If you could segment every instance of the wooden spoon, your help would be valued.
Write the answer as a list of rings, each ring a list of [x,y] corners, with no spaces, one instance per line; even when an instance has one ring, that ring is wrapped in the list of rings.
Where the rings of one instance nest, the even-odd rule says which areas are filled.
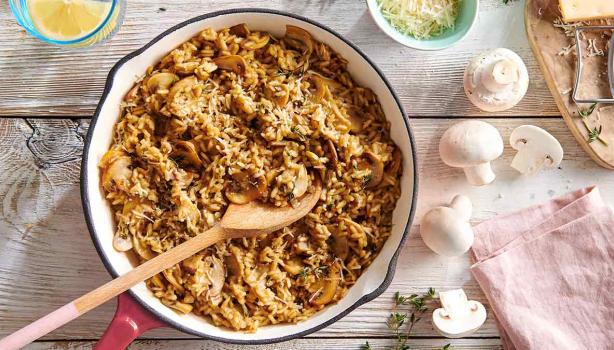
[[[218,224],[206,231],[140,265],[132,270],[84,295],[10,335],[0,340],[0,349],[7,350],[18,349],[28,344],[93,309],[141,282],[175,265],[219,241],[235,238],[249,237],[259,234],[272,232],[287,226],[302,218],[311,211],[318,201],[321,193],[321,183],[317,177],[312,186],[313,191],[304,195],[295,207],[275,207],[254,201],[241,205],[231,204]]]

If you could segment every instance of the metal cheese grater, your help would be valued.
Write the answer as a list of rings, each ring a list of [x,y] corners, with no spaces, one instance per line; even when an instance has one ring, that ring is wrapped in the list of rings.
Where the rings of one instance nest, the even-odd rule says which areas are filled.
[[[608,52],[608,77],[610,89],[612,97],[610,98],[584,99],[577,98],[579,84],[583,67],[582,52],[580,34],[584,31],[607,30],[614,30],[614,25],[609,25],[607,26],[580,26],[575,29],[576,47],[576,72],[575,81],[572,98],[577,103],[614,103],[614,34],[612,35]]]

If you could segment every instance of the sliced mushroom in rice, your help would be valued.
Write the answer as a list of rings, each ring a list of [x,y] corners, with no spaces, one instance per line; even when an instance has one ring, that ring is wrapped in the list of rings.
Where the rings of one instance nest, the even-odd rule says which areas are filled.
[[[338,154],[335,146],[332,140],[328,139],[326,143],[327,150],[330,155],[330,159],[334,169],[337,169],[339,163],[338,162]]]
[[[274,102],[277,106],[282,107],[286,106],[289,100],[289,89],[287,84],[277,84],[275,85],[271,84],[267,84],[264,89],[264,94],[266,98]]]
[[[314,42],[312,37],[310,33],[303,29],[299,27],[291,25],[286,25],[286,32],[283,39],[287,44],[296,49],[302,50],[305,55],[308,55],[312,53],[314,48]]]
[[[132,175],[131,167],[132,163],[131,158],[123,151],[116,148],[112,148],[104,154],[99,164],[102,173],[101,176],[101,182],[104,189],[108,191],[115,191],[116,189],[124,191],[128,190],[130,186],[130,179]]]
[[[268,44],[270,40],[270,36],[265,33],[256,32],[258,33],[253,33],[247,37],[247,39],[241,42],[241,47],[250,50],[256,50],[260,49],[264,47]]]
[[[265,176],[261,176],[255,177],[251,176],[246,172],[239,172],[232,175],[232,181],[227,186],[225,190],[226,198],[234,204],[246,204],[256,199],[260,198],[266,194],[268,184]]]
[[[180,268],[178,264],[168,269],[163,270],[162,274],[163,274],[165,278],[175,289],[177,291],[180,293],[184,293],[184,286],[183,288],[181,277],[182,273]]]
[[[176,159],[180,164],[185,165],[191,165],[195,167],[199,167],[202,166],[202,162],[195,146],[191,141],[178,141],[174,143],[173,148],[170,154],[171,157]]]
[[[305,166],[301,164],[299,167],[294,185],[292,192],[294,198],[299,198],[305,194],[309,186],[309,175]]]
[[[247,64],[242,56],[236,55],[229,55],[227,56],[221,56],[213,59],[213,61],[220,69],[233,71],[235,73],[240,75],[245,73],[247,68]]]
[[[150,93],[154,93],[159,90],[168,90],[173,84],[179,80],[179,77],[175,74],[167,72],[160,72],[153,75],[146,81],[146,85],[147,89]]]
[[[153,251],[145,244],[144,245],[143,239],[133,235],[132,238],[133,245],[133,249],[137,254],[139,256],[144,260],[149,260],[155,257],[155,255]]]
[[[321,306],[330,303],[334,298],[338,288],[341,277],[341,268],[338,263],[334,263],[330,267],[326,278],[322,278],[317,281],[314,287],[316,290],[310,299],[310,301],[312,304]]]
[[[395,176],[399,170],[401,166],[402,160],[402,155],[399,149],[400,148],[395,148],[395,149],[392,154],[392,159],[386,168],[386,173],[390,175]]]
[[[364,116],[363,116],[361,111],[356,108],[349,108],[347,111],[348,118],[351,124],[351,131],[355,133],[359,133],[363,128],[363,124]]]
[[[364,154],[365,156],[359,162],[357,167],[361,170],[369,170],[369,174],[364,180],[364,184],[365,188],[373,188],[379,185],[383,179],[384,171],[384,163],[377,155],[367,150]]]
[[[240,23],[229,28],[229,32],[234,35],[242,37],[246,37],[250,35],[250,31],[245,23]]]
[[[331,236],[332,240],[332,247],[333,253],[338,259],[344,260],[348,257],[349,251],[349,242],[347,236],[338,232],[336,232]]]
[[[129,234],[125,232],[122,232],[118,229],[115,234],[113,240],[113,245],[114,249],[120,252],[130,251],[133,247],[133,245],[132,240]]]

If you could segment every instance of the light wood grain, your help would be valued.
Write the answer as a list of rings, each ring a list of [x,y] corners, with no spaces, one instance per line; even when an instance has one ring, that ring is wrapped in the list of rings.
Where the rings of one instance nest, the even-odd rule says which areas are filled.
[[[469,59],[486,50],[498,47],[506,47],[516,51],[527,63],[531,79],[530,87],[526,97],[518,106],[499,115],[522,116],[559,116],[558,111],[547,88],[524,35],[522,1],[511,1],[507,6],[500,0],[481,0],[478,21],[468,36],[459,44],[449,49],[433,52],[418,51],[399,45],[380,31],[368,13],[365,1],[353,0],[292,1],[288,0],[255,0],[248,3],[237,0],[203,0],[166,1],[129,0],[126,19],[118,35],[106,44],[86,50],[72,51],[45,44],[26,34],[13,18],[6,2],[0,3],[0,69],[3,84],[0,90],[0,116],[91,116],[102,92],[106,75],[115,62],[128,53],[139,48],[167,28],[194,16],[217,10],[245,7],[261,7],[282,10],[305,16],[329,26],[352,41],[379,65],[399,95],[410,116],[484,116],[489,115],[476,109],[466,98],[462,86],[462,76]]]
[[[382,350],[387,349],[395,343],[390,339],[300,339],[282,343],[249,347],[250,350],[279,350],[283,349],[304,350],[326,349],[343,350],[357,350],[368,341],[373,350]],[[245,349],[245,346],[224,344],[212,341],[198,340],[141,340],[133,343],[128,350],[159,350],[171,348],[175,349],[208,350],[212,349],[223,350],[236,350]],[[438,350],[447,344],[451,344],[455,350],[498,350],[502,349],[499,339],[446,339],[428,338],[426,339],[412,339],[409,343],[412,349],[419,350]],[[95,343],[90,341],[50,341],[36,343],[24,349],[28,350],[90,350]]]
[[[83,219],[78,187],[79,153],[82,148],[82,136],[88,121],[1,119],[0,125],[0,177],[0,199],[0,278],[0,337],[9,333],[110,279],[92,245]],[[410,119],[415,134],[420,168],[420,191],[416,221],[408,241],[402,251],[396,275],[390,288],[380,297],[354,311],[341,320],[310,337],[372,337],[391,336],[384,323],[392,303],[392,295],[396,290],[404,293],[423,292],[429,287],[440,289],[463,287],[471,298],[489,305],[468,271],[469,262],[466,257],[448,260],[438,257],[426,248],[417,234],[417,225],[424,212],[432,206],[446,202],[456,193],[464,193],[473,200],[475,211],[472,219],[477,222],[501,213],[531,205],[580,187],[598,183],[606,199],[614,202],[614,179],[609,172],[588,159],[561,119],[515,119],[490,119],[506,139],[514,127],[529,123],[545,128],[562,142],[566,155],[560,169],[540,173],[534,177],[519,177],[509,165],[514,151],[507,145],[503,157],[492,163],[498,177],[494,184],[479,188],[468,186],[460,170],[447,167],[440,160],[437,153],[438,139],[446,128],[460,119]],[[47,339],[90,339],[99,337],[113,315],[114,302],[110,302],[51,334]],[[147,332],[145,338],[187,338],[185,334],[169,329]],[[487,322],[474,337],[495,337],[499,335],[490,314]],[[419,322],[414,334],[423,337],[438,337],[429,321]]]

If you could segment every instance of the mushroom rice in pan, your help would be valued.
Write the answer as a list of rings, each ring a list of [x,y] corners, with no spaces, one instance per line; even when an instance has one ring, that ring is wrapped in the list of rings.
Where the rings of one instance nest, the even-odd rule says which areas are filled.
[[[141,263],[212,227],[223,215],[229,203],[242,204],[257,200],[276,206],[292,205],[309,190],[316,176],[322,180],[323,190],[319,202],[306,217],[283,229],[267,235],[221,242],[146,281],[146,285],[162,303],[182,313],[194,313],[208,317],[214,324],[236,330],[251,331],[268,324],[291,323],[306,319],[326,306],[341,299],[378,254],[391,231],[392,213],[400,195],[401,153],[389,136],[389,126],[377,98],[371,90],[357,85],[346,70],[347,62],[327,45],[314,40],[309,33],[299,27],[287,26],[285,37],[277,38],[267,32],[253,31],[243,24],[219,30],[207,29],[175,49],[149,69],[124,98],[111,147],[100,161],[102,186],[114,212],[117,227],[113,244],[118,251],[133,251]]]

